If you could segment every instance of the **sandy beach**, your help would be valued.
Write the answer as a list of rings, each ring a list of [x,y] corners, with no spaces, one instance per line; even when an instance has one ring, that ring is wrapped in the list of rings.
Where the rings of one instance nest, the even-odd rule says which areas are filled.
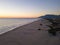
[[[42,30],[38,30],[38,29],[40,25],[38,24],[40,24],[39,20],[34,22],[33,22],[29,24],[22,26],[21,26],[10,31],[1,35],[0,36],[0,45],[60,45],[60,35],[54,36],[53,36],[47,33],[49,32]]]

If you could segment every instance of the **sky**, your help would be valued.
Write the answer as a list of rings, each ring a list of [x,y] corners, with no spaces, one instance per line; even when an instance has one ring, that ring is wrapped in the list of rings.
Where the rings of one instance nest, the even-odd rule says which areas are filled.
[[[60,0],[0,0],[0,18],[34,18],[45,15],[46,14],[55,14],[60,15]]]

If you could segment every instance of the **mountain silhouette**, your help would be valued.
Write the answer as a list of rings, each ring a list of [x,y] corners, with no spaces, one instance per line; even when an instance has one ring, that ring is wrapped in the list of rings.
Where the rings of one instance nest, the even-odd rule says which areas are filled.
[[[56,15],[50,14],[46,14],[45,16],[37,17],[39,18],[50,19],[58,19],[59,18],[60,20],[60,15]]]

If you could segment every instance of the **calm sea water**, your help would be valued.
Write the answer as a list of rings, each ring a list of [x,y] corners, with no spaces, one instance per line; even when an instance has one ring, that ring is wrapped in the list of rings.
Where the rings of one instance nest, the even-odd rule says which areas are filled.
[[[2,34],[11,30],[17,27],[30,23],[34,21],[39,20],[37,18],[35,19],[0,19],[0,34]]]

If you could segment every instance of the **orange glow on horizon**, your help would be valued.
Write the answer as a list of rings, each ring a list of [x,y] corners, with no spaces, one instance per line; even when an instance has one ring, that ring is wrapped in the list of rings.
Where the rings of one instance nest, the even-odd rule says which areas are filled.
[[[43,14],[35,13],[36,14],[32,13],[23,13],[21,14],[0,14],[0,18],[36,18],[42,15]]]
[[[33,15],[35,16],[31,15],[0,15],[0,18],[36,18],[40,16],[37,15]]]
[[[46,14],[50,14],[50,12],[44,11],[40,11],[42,12],[35,12],[37,13],[32,12],[28,13],[26,11],[26,13],[24,12],[20,13],[22,12],[18,13],[20,12],[13,13],[11,12],[7,13],[7,12],[0,13],[0,18],[36,18],[42,16]],[[54,13],[51,12],[51,14],[58,14],[56,15],[60,14],[59,12],[52,12]]]

